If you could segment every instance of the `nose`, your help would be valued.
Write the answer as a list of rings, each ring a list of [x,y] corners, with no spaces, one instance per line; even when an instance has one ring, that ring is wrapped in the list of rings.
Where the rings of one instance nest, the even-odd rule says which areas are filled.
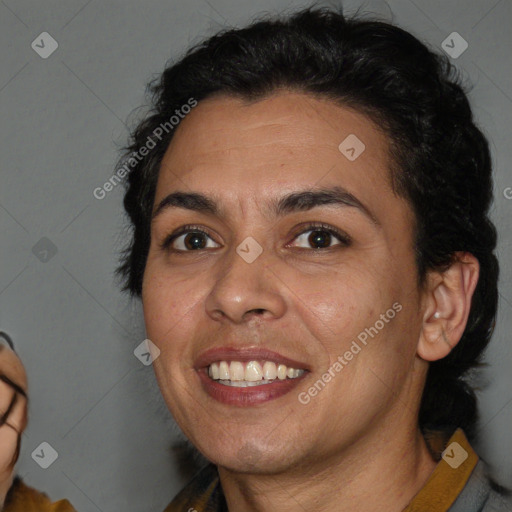
[[[264,251],[255,261],[248,263],[233,249],[220,264],[219,273],[207,298],[205,306],[208,314],[211,318],[216,320],[227,319],[234,323],[240,324],[256,317],[262,320],[276,319],[282,317],[286,309],[286,304],[280,289],[281,281],[276,278],[276,272],[269,264],[269,258]]]

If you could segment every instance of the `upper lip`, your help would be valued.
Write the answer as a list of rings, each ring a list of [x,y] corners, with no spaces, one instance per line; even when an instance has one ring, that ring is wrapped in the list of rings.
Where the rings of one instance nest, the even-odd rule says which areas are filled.
[[[219,347],[209,349],[199,354],[195,362],[196,369],[204,368],[215,362],[222,361],[235,361],[246,362],[254,360],[259,360],[270,361],[279,364],[283,364],[290,368],[310,370],[307,363],[298,361],[280,354],[274,351],[260,347]]]

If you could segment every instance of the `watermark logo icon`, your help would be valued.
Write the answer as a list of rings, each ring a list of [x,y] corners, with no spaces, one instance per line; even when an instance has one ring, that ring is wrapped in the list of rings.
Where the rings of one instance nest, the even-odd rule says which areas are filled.
[[[43,32],[37,36],[31,44],[32,49],[38,54],[41,58],[46,59],[52,55],[59,46],[57,41],[47,32]]]
[[[468,453],[460,444],[456,442],[452,442],[444,451],[442,454],[442,458],[454,469],[458,468],[468,457]]]
[[[142,343],[137,346],[134,351],[134,355],[146,366],[150,366],[159,356],[161,351],[151,340],[145,339]]]
[[[251,237],[247,237],[236,249],[236,251],[247,263],[251,263],[255,261],[262,253],[263,249],[255,239]]]
[[[355,161],[364,151],[366,147],[364,143],[354,134],[350,134],[342,141],[338,147],[339,151],[350,161]]]
[[[32,452],[31,457],[41,468],[46,469],[53,464],[58,457],[58,452],[47,442],[43,442]]]
[[[466,50],[469,46],[467,41],[457,32],[452,32],[441,44],[442,49],[448,54],[451,58],[456,59],[462,55]]]
[[[54,257],[57,252],[57,248],[50,239],[46,237],[42,237],[32,248],[32,253],[43,263],[47,262]]]

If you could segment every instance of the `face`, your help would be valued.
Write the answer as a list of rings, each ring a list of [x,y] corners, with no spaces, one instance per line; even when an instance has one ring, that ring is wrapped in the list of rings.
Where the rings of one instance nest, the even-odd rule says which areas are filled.
[[[3,501],[14,479],[13,463],[16,459],[16,451],[20,435],[26,427],[28,419],[27,412],[27,400],[21,394],[17,394],[11,383],[19,386],[26,394],[28,389],[26,372],[19,358],[4,341],[4,337],[0,337],[0,373],[5,380],[0,381],[0,409],[3,415],[6,411],[10,410],[0,434],[0,505]],[[14,398],[16,400],[12,406]]]
[[[412,419],[422,386],[415,350],[421,326],[421,300],[416,286],[411,207],[391,191],[387,137],[365,116],[353,110],[300,93],[283,92],[254,103],[221,96],[204,100],[182,121],[163,159],[155,196],[150,248],[143,280],[142,296],[147,336],[161,351],[153,366],[166,403],[187,437],[210,461],[232,470],[270,473],[324,461],[347,450],[355,441],[384,428],[396,429],[409,415]],[[210,202],[192,200],[204,195]],[[172,196],[178,192],[197,196]]]

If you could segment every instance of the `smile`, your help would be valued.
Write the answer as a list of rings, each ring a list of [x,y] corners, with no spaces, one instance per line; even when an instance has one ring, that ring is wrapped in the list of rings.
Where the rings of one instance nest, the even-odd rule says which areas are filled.
[[[236,387],[248,387],[265,385],[270,384],[277,380],[294,379],[299,377],[304,374],[305,369],[298,369],[281,364],[277,364],[272,361],[258,361],[254,360],[249,362],[235,361],[220,361],[210,364],[208,368],[208,374],[211,379],[217,381],[222,385]]]
[[[199,355],[195,362],[195,367],[203,391],[211,398],[226,405],[244,407],[260,405],[286,395],[296,388],[311,371],[307,363],[288,358],[283,355],[261,347],[235,347],[231,346],[211,349]]]

